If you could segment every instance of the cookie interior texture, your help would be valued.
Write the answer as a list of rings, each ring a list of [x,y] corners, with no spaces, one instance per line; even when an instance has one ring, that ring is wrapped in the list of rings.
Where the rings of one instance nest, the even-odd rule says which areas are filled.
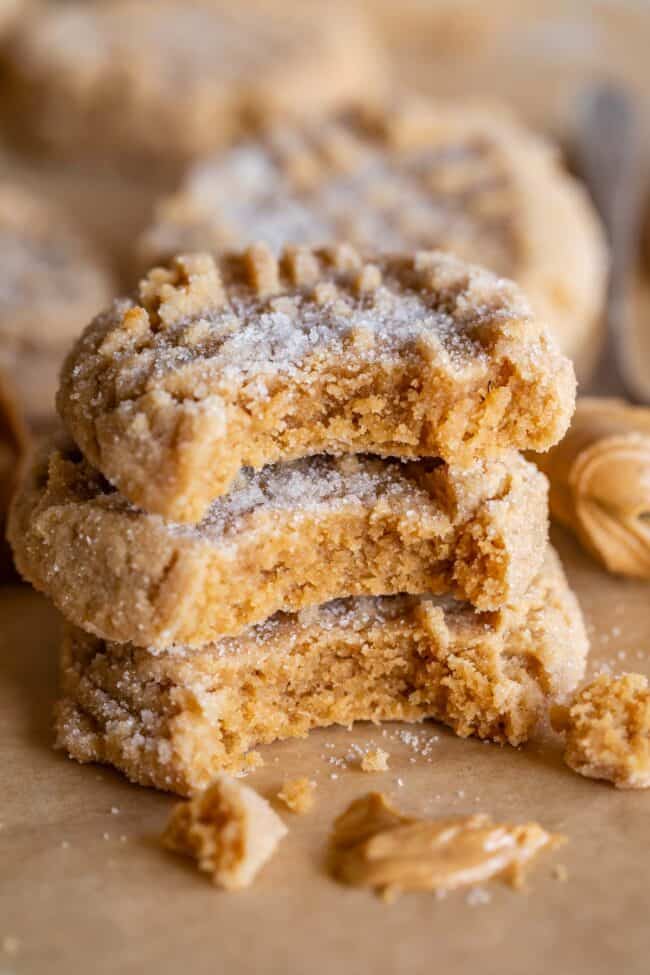
[[[568,708],[565,724],[565,760],[570,767],[584,776],[612,781],[619,788],[650,789],[650,692],[647,678],[642,674],[629,673],[618,676],[603,673],[576,693]]]
[[[162,843],[168,850],[194,858],[200,870],[211,874],[214,884],[228,890],[239,890],[251,884],[258,872],[273,854],[279,842],[287,833],[287,828],[267,800],[239,781],[224,774],[216,776],[207,789],[192,796],[190,802],[178,803],[173,810],[162,837]]]
[[[574,407],[575,379],[572,367],[514,285],[438,251],[365,259],[347,244],[315,249],[289,248],[278,261],[264,244],[219,258],[199,254],[175,260],[168,269],[156,269],[141,283],[138,301],[122,301],[92,323],[70,353],[63,370],[57,406],[71,434],[87,458],[135,505],[177,521],[198,522],[213,499],[227,491],[243,466],[256,468],[313,454],[370,452],[399,457],[439,457],[462,466],[483,455],[495,455],[507,447],[547,449],[564,434]]]
[[[177,192],[159,202],[154,220],[139,242],[139,265],[144,268],[180,253],[199,250],[220,251],[265,240],[277,254],[287,244],[314,245],[343,238],[362,250],[396,251],[440,248],[517,281],[539,315],[549,323],[565,353],[584,361],[587,345],[597,345],[606,278],[607,252],[599,220],[582,186],[568,174],[553,146],[521,125],[504,110],[469,101],[448,102],[402,99],[387,105],[359,108],[295,128],[275,126],[261,137],[242,142],[229,151],[197,162],[185,175]]]
[[[62,697],[57,710],[57,741],[76,760],[110,763],[135,782],[185,794],[206,785],[217,771],[245,769],[260,760],[253,748],[276,740],[307,735],[309,729],[364,720],[417,721],[427,717],[440,719],[462,736],[472,735],[515,744],[525,741],[550,703],[572,691],[583,673],[588,646],[581,614],[554,552],[548,550],[544,567],[515,607],[492,614],[481,614],[447,597],[405,596],[337,601],[297,615],[280,614],[237,638],[226,639],[193,651],[178,647],[155,653],[126,644],[107,643],[71,626],[66,629],[61,658]]]
[[[178,525],[135,509],[84,461],[66,437],[60,437],[37,454],[14,503],[9,533],[18,567],[29,581],[48,595],[69,620],[107,639],[164,647],[172,642],[195,646],[237,632],[282,610],[295,611],[342,596],[449,591],[483,609],[496,609],[521,597],[542,561],[547,534],[547,483],[543,475],[514,452],[461,469],[436,461],[400,462],[363,456],[314,457],[240,474],[228,495],[215,500],[199,525]]]

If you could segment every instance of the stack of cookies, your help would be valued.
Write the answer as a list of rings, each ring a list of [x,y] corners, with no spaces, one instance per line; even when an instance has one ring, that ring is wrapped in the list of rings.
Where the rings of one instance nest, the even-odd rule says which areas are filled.
[[[118,301],[86,329],[64,366],[57,407],[68,431],[40,450],[15,499],[8,530],[20,572],[53,600],[67,619],[62,651],[62,696],[57,713],[58,742],[77,760],[109,762],[140,783],[185,794],[208,783],[219,770],[239,771],[258,762],[257,746],[334,723],[438,718],[460,733],[516,744],[525,741],[548,705],[573,689],[583,673],[587,645],[579,610],[547,539],[547,480],[517,451],[546,449],[563,436],[574,406],[574,372],[515,285],[437,251],[366,258],[349,244],[327,247],[289,246],[277,258],[265,244],[219,255],[197,254],[176,258],[144,277],[136,299]]]

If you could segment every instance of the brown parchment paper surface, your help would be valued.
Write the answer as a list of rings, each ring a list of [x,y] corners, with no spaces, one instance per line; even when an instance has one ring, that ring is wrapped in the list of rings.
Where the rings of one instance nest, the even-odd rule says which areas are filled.
[[[650,792],[624,792],[577,776],[562,765],[558,740],[551,739],[517,750],[457,738],[430,722],[416,727],[421,741],[431,739],[428,759],[395,738],[398,725],[387,726],[387,737],[371,726],[315,732],[305,741],[283,743],[263,749],[266,765],[246,780],[267,795],[287,777],[306,774],[317,781],[317,807],[306,817],[283,815],[291,831],[252,888],[237,895],[218,892],[190,863],[163,851],[156,841],[175,798],[131,785],[113,770],[78,765],[52,750],[51,709],[55,693],[58,618],[43,599],[26,588],[4,587],[0,595],[0,973],[97,973],[285,973],[291,975],[424,972],[559,973],[599,975],[649,972]],[[508,821],[534,820],[569,837],[568,845],[538,863],[523,894],[493,884],[489,902],[472,906],[462,891],[439,901],[431,895],[406,895],[389,907],[367,892],[338,887],[324,872],[323,859],[331,822],[350,800],[375,787],[386,792],[405,810],[426,815],[449,815],[481,810]],[[588,620],[593,643],[591,669],[605,661],[614,667],[650,673],[650,586],[607,576],[564,533],[553,533]],[[390,771],[371,775],[336,763],[354,744],[381,746],[390,752]],[[566,866],[569,880],[561,882],[553,872],[557,863]]]

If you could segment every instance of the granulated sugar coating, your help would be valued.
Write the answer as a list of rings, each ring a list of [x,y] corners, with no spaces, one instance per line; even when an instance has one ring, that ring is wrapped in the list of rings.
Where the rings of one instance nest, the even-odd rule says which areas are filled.
[[[139,783],[185,794],[208,783],[219,770],[240,770],[261,761],[255,747],[281,739],[305,736],[313,728],[364,721],[417,721],[427,717],[438,718],[461,734],[518,744],[526,740],[549,705],[573,689],[583,674],[587,644],[579,609],[554,553],[549,551],[544,566],[525,594],[512,608],[484,615],[448,597],[401,596],[340,600],[296,614],[279,614],[244,633],[194,650],[171,647],[156,654],[129,644],[108,643],[69,626],[61,653],[62,697],[57,713],[57,740],[76,760],[111,763]]]
[[[140,267],[195,250],[217,251],[265,240],[277,255],[286,244],[317,245],[344,239],[365,252],[441,248],[515,280],[554,331],[564,352],[575,355],[592,334],[603,305],[607,253],[596,217],[584,189],[565,172],[553,148],[502,111],[468,102],[417,101],[407,98],[385,105],[353,110],[293,128],[274,126],[264,136],[194,164],[177,192],[160,203],[153,223],[140,242]]]
[[[64,368],[58,400],[59,411],[83,453],[133,504],[177,521],[199,521],[212,499],[228,491],[241,467],[257,467],[319,453],[372,453],[409,457],[442,457],[462,466],[508,447],[546,449],[564,433],[574,405],[574,371],[514,285],[440,253],[380,257],[368,263],[349,245],[287,250],[278,261],[264,245],[216,259],[204,254],[175,259],[169,269],[154,269],[140,285],[138,304],[123,300],[91,324],[72,351]]]
[[[67,619],[105,638],[162,648],[174,642],[195,646],[235,633],[282,610],[293,611],[343,596],[448,591],[484,610],[496,609],[521,597],[541,564],[547,533],[547,486],[544,476],[515,452],[462,469],[437,461],[393,461],[365,456],[314,457],[238,474],[230,493],[214,501],[197,526],[170,523],[134,508],[85,462],[66,437],[58,438],[37,454],[15,501],[9,532],[20,572],[53,599]]]

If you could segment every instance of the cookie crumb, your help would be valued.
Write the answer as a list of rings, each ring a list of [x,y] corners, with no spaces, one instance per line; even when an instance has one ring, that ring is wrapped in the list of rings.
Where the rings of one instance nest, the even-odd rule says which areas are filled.
[[[300,815],[310,812],[314,806],[315,802],[315,783],[305,777],[301,777],[292,780],[288,780],[283,784],[282,789],[277,793],[277,798],[284,803],[286,807],[294,813]]]
[[[557,864],[553,870],[553,874],[556,880],[562,883],[568,882],[569,876],[568,868],[563,864]]]
[[[391,885],[388,885],[378,892],[378,896],[387,904],[393,904],[399,897],[401,892],[399,888]]]
[[[4,936],[2,940],[2,949],[5,954],[14,958],[18,953],[20,946],[19,940],[13,936]]]
[[[574,771],[585,776],[611,781],[617,788],[650,788],[650,691],[647,678],[639,674],[629,673],[618,677],[602,674],[579,691],[573,698],[563,723],[566,732],[565,761]]]
[[[251,788],[224,774],[218,776],[208,788],[196,794],[188,801],[176,805],[161,839],[167,849],[195,858],[200,870],[211,874],[215,885],[228,890],[237,890],[250,885],[260,869],[269,860],[280,840],[287,834],[287,828],[268,803]]]
[[[365,753],[361,760],[360,766],[363,771],[368,773],[386,771],[389,767],[389,753],[382,749],[378,748]]]

